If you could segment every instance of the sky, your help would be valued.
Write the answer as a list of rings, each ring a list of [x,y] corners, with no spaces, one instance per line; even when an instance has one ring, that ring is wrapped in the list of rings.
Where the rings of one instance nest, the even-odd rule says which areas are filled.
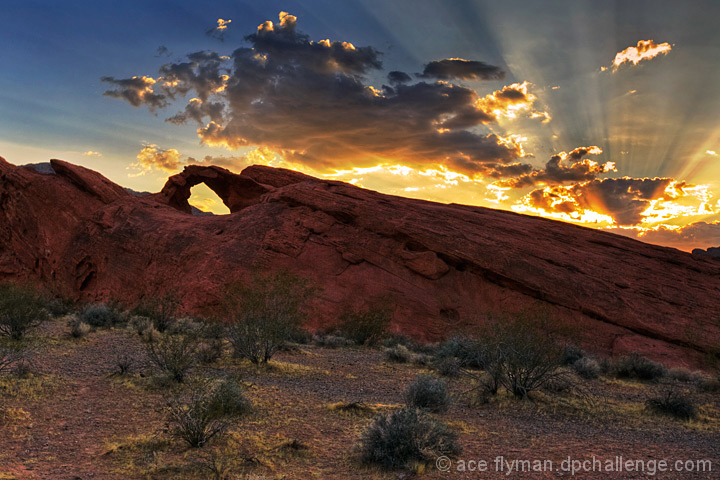
[[[720,246],[720,94],[715,86],[720,75],[720,2],[715,0],[663,1],[400,0],[226,1],[66,1],[4,0],[0,24],[0,155],[13,164],[39,163],[55,157],[97,170],[115,182],[139,191],[159,191],[169,176],[192,164],[217,165],[239,172],[251,163],[285,167],[387,193],[448,203],[478,205],[553,218],[685,250]],[[190,201],[199,208],[221,214],[229,211],[207,186],[196,186]]]

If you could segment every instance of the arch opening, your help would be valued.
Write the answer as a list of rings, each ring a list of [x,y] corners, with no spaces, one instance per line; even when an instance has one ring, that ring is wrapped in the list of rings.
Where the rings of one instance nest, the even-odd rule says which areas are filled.
[[[231,213],[230,209],[226,206],[218,194],[211,189],[206,184],[202,182],[190,188],[190,195],[188,202],[191,206],[193,215],[226,215]]]

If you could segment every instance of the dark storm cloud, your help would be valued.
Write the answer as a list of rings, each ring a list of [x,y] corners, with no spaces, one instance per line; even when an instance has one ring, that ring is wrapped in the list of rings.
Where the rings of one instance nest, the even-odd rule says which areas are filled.
[[[568,187],[560,186],[538,189],[531,192],[524,198],[524,203],[529,206],[542,209],[548,212],[565,213],[581,213],[585,211],[591,211],[612,217],[619,226],[638,225],[645,218],[642,214],[650,205],[650,201],[663,198],[665,189],[675,180],[668,178],[636,178],[624,177],[620,178],[596,179],[591,181],[574,185]]]
[[[595,179],[599,174],[615,171],[615,165],[611,162],[600,164],[584,157],[588,155],[597,155],[602,153],[601,149],[596,146],[589,147],[579,147],[568,153],[562,152],[552,156],[543,169],[529,171],[499,183],[503,186],[508,186],[514,188],[521,188],[538,184],[551,185],[559,185],[573,183],[581,183]]]
[[[391,84],[406,83],[410,82],[413,79],[407,73],[400,71],[390,71],[387,76],[388,80]]]
[[[357,47],[347,42],[325,40],[315,41],[297,30],[297,18],[282,11],[279,23],[263,22],[255,33],[246,37],[250,47],[237,48],[229,58],[213,52],[195,52],[185,62],[162,65],[157,83],[145,86],[144,98],[133,98],[131,103],[137,106],[145,100],[155,100],[155,108],[171,99],[194,92],[197,98],[191,99],[185,110],[168,120],[175,123],[193,120],[202,124],[197,133],[203,143],[235,149],[247,146],[262,146],[272,150],[285,160],[322,170],[391,163],[417,167],[444,165],[467,174],[497,175],[505,168],[526,173],[530,167],[506,167],[522,156],[522,149],[513,139],[474,130],[478,126],[495,122],[501,117],[513,118],[520,112],[548,119],[546,112],[538,114],[532,108],[535,97],[529,93],[527,83],[511,85],[482,97],[473,89],[447,82],[409,82],[409,76],[401,72],[391,72],[392,87],[377,89],[367,84],[364,75],[381,69],[380,53],[372,47]],[[448,74],[452,71],[464,77],[499,75],[497,68],[479,62],[451,63],[443,70]]]
[[[479,61],[468,60],[457,58],[433,61],[425,65],[423,73],[418,76],[422,78],[435,78],[444,80],[453,79],[476,80],[502,80],[505,76],[505,72],[497,66],[492,65]]]
[[[143,105],[147,105],[152,110],[165,107],[169,104],[166,95],[155,93],[153,87],[157,81],[151,77],[141,76],[135,76],[127,79],[116,79],[113,77],[102,77],[101,81],[115,85],[115,89],[108,90],[102,95],[126,100],[132,105],[136,107]]]

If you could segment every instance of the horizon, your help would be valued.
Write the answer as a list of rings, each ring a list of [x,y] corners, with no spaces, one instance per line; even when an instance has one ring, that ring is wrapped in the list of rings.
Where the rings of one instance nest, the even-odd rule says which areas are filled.
[[[422,3],[347,2],[340,6],[327,2],[216,2],[210,6],[178,1],[170,11],[161,3],[130,2],[134,7],[77,2],[72,5],[11,1],[0,24],[6,73],[2,80],[0,154],[13,164],[42,163],[54,157],[96,170],[117,184],[139,191],[159,191],[168,177],[190,164],[216,164],[238,173],[251,163],[288,168],[324,179],[339,180],[391,195],[501,209],[565,221],[683,250],[720,246],[720,123],[716,114],[720,96],[705,85],[720,72],[720,64],[708,60],[720,43],[714,24],[720,6],[707,0],[689,3],[653,2],[657,8],[619,2],[567,5],[563,2],[511,2],[515,8],[496,2]],[[205,185],[193,188],[192,205],[216,213],[228,211]]]

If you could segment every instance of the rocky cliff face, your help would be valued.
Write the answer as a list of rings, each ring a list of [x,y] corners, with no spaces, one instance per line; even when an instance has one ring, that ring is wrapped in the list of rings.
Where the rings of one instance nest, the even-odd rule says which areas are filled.
[[[259,166],[248,167],[239,175],[218,167],[191,166],[169,179],[161,193],[135,197],[94,171],[53,159],[51,173],[11,165],[0,158],[0,279],[36,279],[58,292],[82,300],[120,299],[130,303],[171,289],[180,293],[188,310],[200,310],[216,303],[224,284],[246,276],[252,268],[270,269],[287,268],[314,281],[323,291],[312,303],[311,329],[333,324],[339,312],[350,306],[362,307],[389,296],[395,305],[393,329],[431,340],[479,323],[492,313],[546,309],[564,323],[576,325],[592,350],[616,354],[636,351],[667,362],[694,365],[717,346],[720,335],[720,262],[602,232],[549,220],[478,207],[442,204],[385,195],[339,182],[321,180],[291,171]],[[192,186],[204,181],[234,213],[220,216],[192,216],[187,201]]]

